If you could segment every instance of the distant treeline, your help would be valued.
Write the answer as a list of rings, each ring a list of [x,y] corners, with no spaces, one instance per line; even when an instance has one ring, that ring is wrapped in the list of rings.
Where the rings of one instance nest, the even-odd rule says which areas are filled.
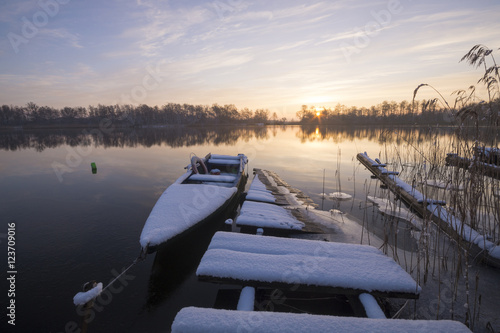
[[[232,104],[223,106],[216,104],[211,106],[169,103],[161,107],[144,105],[102,105],[83,107],[66,107],[59,109],[47,106],[40,106],[30,101],[24,107],[3,105],[0,110],[0,126],[72,126],[98,126],[104,120],[111,123],[115,126],[132,127],[187,124],[204,124],[245,123],[266,123],[271,120],[283,122],[287,119],[279,119],[275,112],[271,117],[268,109],[258,109],[254,111],[247,108],[239,110]]]
[[[347,107],[338,103],[334,108],[328,108],[303,105],[301,110],[296,113],[297,118],[301,124],[340,124],[349,125],[353,124],[368,125],[374,124],[383,125],[387,124],[392,125],[420,125],[437,124],[448,125],[465,123],[479,125],[499,125],[500,99],[489,103],[475,103],[457,108],[441,107],[437,98],[431,100],[415,101],[411,103],[407,101],[403,101],[399,103],[392,101],[391,102],[385,101],[380,104],[368,108],[364,107]]]
[[[399,103],[385,101],[375,106],[357,108],[338,104],[333,108],[318,107],[304,105],[296,114],[297,119],[288,119],[266,109],[251,110],[247,108],[239,109],[234,104],[224,105],[213,104],[212,106],[169,103],[160,107],[144,105],[102,105],[83,107],[66,107],[59,109],[47,106],[39,106],[31,101],[23,107],[4,105],[0,109],[0,127],[86,127],[101,126],[103,121],[116,127],[144,127],[170,125],[250,124],[254,123],[273,124],[295,123],[302,124],[357,125],[390,124],[420,125],[427,124],[448,124],[471,117],[475,119],[477,125],[484,125],[498,124],[500,105],[499,99],[490,103],[479,104],[473,104],[459,110],[440,107],[437,99],[425,101],[416,101],[412,103],[405,101]]]

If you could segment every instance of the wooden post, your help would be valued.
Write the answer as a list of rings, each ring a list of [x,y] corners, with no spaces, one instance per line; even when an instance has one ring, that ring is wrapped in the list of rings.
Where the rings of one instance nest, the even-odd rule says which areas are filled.
[[[90,301],[83,305],[84,313],[82,317],[82,321],[81,332],[83,333],[87,333],[89,321],[90,321],[91,311],[93,307],[94,303],[94,299],[90,300]],[[97,282],[96,281],[92,281],[84,284],[83,289],[84,292],[86,292],[97,286]]]

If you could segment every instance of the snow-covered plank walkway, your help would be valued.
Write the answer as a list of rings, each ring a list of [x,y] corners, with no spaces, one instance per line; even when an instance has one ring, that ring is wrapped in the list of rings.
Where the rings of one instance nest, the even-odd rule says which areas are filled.
[[[358,160],[364,165],[388,187],[393,192],[401,197],[410,207],[421,215],[431,219],[451,237],[457,240],[464,240],[472,244],[468,249],[469,253],[476,257],[480,255],[485,259],[486,263],[495,267],[500,267],[500,247],[470,227],[448,212],[444,201],[427,198],[420,192],[413,187],[394,175],[383,176],[384,168],[368,157],[366,152],[357,155]],[[447,163],[449,163],[448,158],[455,156],[448,154]]]
[[[267,180],[267,176],[263,170],[258,169],[254,169],[255,174],[246,196],[246,200],[261,202],[271,203],[276,204],[289,204],[280,192],[279,194],[279,189],[276,187],[271,185]],[[267,187],[259,178],[266,179]]]
[[[180,310],[172,325],[172,333],[182,333],[186,332],[195,333],[208,333],[215,332],[219,333],[234,332],[263,332],[272,333],[293,332],[322,333],[326,332],[377,333],[397,332],[416,333],[446,333],[450,332],[459,333],[471,333],[468,328],[460,322],[448,320],[414,320],[392,319],[377,319],[350,317],[343,317],[319,315],[289,313],[222,310],[204,308],[188,307]]]
[[[246,226],[277,229],[296,230],[302,230],[305,226],[305,224],[296,219],[289,210],[277,205],[266,203],[250,201],[245,201],[242,206],[240,213],[236,221],[237,226]]]
[[[197,269],[197,276],[202,280],[242,285],[284,288],[293,286],[303,290],[341,294],[358,294],[367,292],[377,296],[417,298],[421,289],[408,273],[401,268],[396,262],[372,246],[352,244],[336,243],[266,236],[261,236],[223,232],[218,232],[214,236]]]

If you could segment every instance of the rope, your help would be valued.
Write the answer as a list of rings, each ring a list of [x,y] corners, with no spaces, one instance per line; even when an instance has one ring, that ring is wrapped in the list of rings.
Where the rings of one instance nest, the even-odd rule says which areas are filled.
[[[131,268],[139,262],[145,260],[145,259],[147,255],[147,248],[145,249],[141,249],[141,251],[138,257],[124,270],[118,275],[107,285],[102,289],[101,293],[107,289],[109,287],[124,274]]]

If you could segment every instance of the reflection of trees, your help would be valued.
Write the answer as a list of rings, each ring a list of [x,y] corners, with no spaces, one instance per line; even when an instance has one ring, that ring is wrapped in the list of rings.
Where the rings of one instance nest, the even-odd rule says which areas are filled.
[[[207,144],[215,145],[234,144],[239,140],[248,141],[254,138],[264,140],[269,138],[268,127],[244,127],[240,128],[228,127],[171,127],[162,128],[128,129],[115,129],[104,133],[96,129],[88,130],[46,130],[12,131],[0,132],[0,149],[9,150],[34,149],[40,152],[48,148],[55,148],[62,145],[78,146],[129,147],[148,147],[164,144],[171,147],[180,147]]]
[[[170,126],[162,128],[127,128],[108,130],[106,134],[96,129],[86,130],[71,129],[61,130],[41,130],[7,131],[0,132],[0,149],[9,150],[33,149],[40,152],[48,148],[55,148],[62,145],[78,146],[115,147],[150,147],[164,144],[173,148],[208,144],[217,146],[224,144],[235,145],[238,141],[247,142],[252,139],[267,140],[272,136],[276,136],[278,131],[285,131],[287,127],[283,126],[229,127],[198,127]],[[299,126],[295,136],[303,143],[311,141],[331,141],[335,143],[339,143],[361,139],[382,143],[395,143],[399,145],[403,142],[417,144],[428,140],[437,133],[435,129],[423,128],[402,128],[354,127],[304,126]],[[440,133],[451,134],[452,130],[439,129]]]
[[[428,128],[411,128],[405,127],[399,128],[395,127],[390,129],[377,127],[339,127],[317,126],[302,126],[296,134],[297,138],[303,143],[310,141],[321,141],[325,140],[340,143],[347,141],[353,141],[357,139],[366,139],[369,141],[375,141],[381,143],[396,143],[399,145],[403,141],[408,143],[417,144],[427,140],[427,141],[436,134],[436,130]],[[448,134],[452,133],[452,129],[443,129],[438,130],[442,133]]]

